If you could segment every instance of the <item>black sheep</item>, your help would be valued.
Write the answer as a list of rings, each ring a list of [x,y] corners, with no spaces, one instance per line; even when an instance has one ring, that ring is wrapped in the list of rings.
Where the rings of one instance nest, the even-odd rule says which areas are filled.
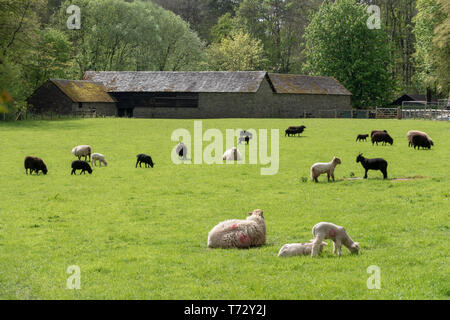
[[[418,151],[420,148],[420,147],[424,148],[431,149],[432,141],[430,143],[430,141],[426,136],[420,135],[416,135],[412,136],[411,142],[414,147],[415,150],[417,146]]]
[[[382,142],[384,146],[387,142],[388,143],[391,145],[393,145],[393,140],[391,136],[387,133],[385,132],[376,132],[371,136],[372,146],[375,142],[378,146],[378,142]]]
[[[356,139],[357,143],[359,141],[368,141],[366,140],[369,135],[368,134],[364,134],[363,136],[363,134],[359,134]]]
[[[30,170],[30,174],[34,173],[32,172],[35,171],[39,176],[39,171],[42,171],[44,175],[46,175],[48,171],[46,166],[42,159],[41,159],[37,157],[27,156],[24,161],[24,166],[26,170],[26,174],[28,174],[28,169]]]
[[[376,133],[383,132],[381,133],[385,132],[383,133],[389,133],[385,130],[373,130],[371,133],[371,137]]]
[[[76,170],[81,170],[80,176],[82,174],[85,174],[85,171],[88,171],[89,174],[92,174],[92,169],[89,164],[88,162],[80,160],[76,160],[74,161],[73,161],[71,166],[72,168],[71,175],[75,174],[76,176]]]
[[[306,127],[302,125],[303,126],[291,126],[287,129],[285,131],[285,137],[286,135],[290,136],[291,134],[295,136],[296,134],[300,134],[299,135],[305,131],[303,130],[307,128]]]
[[[384,179],[387,179],[387,168],[388,164],[387,161],[381,158],[369,159],[364,158],[361,153],[359,154],[356,160],[357,164],[359,161],[365,169],[365,174],[364,179],[367,179],[367,174],[369,170],[380,170],[383,174]]]
[[[145,165],[145,167],[147,167],[149,166],[153,168],[154,164],[152,160],[151,156],[144,154],[138,154],[137,156],[136,169],[137,167],[138,163],[140,168],[141,167],[141,163],[144,163]]]

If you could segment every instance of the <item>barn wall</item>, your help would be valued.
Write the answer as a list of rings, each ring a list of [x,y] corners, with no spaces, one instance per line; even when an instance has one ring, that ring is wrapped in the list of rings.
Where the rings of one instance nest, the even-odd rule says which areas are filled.
[[[31,105],[30,111],[33,113],[51,113],[49,112],[57,113],[63,115],[69,115],[72,111],[72,101],[64,94],[61,91],[57,86],[50,81],[47,81],[46,83],[36,90],[33,94],[28,100],[28,104]]]
[[[79,107],[79,103],[72,103],[72,113],[76,114],[78,112],[93,112],[94,108],[95,109],[98,116],[116,116],[117,114],[117,108],[115,103],[101,102],[84,102],[82,103],[81,104],[81,108]]]

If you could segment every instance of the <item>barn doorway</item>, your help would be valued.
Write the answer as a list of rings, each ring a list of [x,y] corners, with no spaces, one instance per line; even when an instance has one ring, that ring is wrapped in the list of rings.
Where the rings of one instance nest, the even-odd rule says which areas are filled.
[[[133,108],[119,108],[118,111],[118,116],[121,117],[126,117],[130,118],[133,117]]]

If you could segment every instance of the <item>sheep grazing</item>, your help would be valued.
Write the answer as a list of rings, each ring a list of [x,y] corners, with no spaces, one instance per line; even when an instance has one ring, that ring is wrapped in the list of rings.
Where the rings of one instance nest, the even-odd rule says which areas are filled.
[[[330,180],[330,176],[332,177],[333,181],[335,181],[334,172],[335,169],[338,164],[341,164],[341,160],[339,158],[335,157],[334,157],[331,162],[327,163],[316,163],[312,166],[310,170],[311,172],[311,179],[316,182],[318,182],[318,177],[322,174],[327,172],[327,176],[329,182]]]
[[[419,150],[420,148],[421,147],[431,149],[431,146],[434,146],[434,143],[427,133],[415,130],[412,130],[407,133],[407,138],[409,143],[409,147],[414,146],[414,148],[418,147]],[[416,140],[416,144],[412,143],[414,138]]]
[[[86,174],[85,173],[87,170],[89,174],[92,174],[92,170],[93,171],[88,162],[80,160],[76,160],[74,161],[73,161],[71,166],[72,168],[71,175],[76,175],[76,170],[81,170],[80,175],[82,174]]]
[[[431,146],[433,142],[428,139],[427,137],[420,135],[414,135],[412,138],[412,144],[416,150],[416,146],[419,151],[421,146],[423,149],[428,148],[426,149],[431,149]]]
[[[352,240],[343,227],[335,225],[336,224],[326,222],[322,222],[315,225],[312,229],[312,233],[314,237],[312,250],[311,255],[313,257],[320,253],[321,248],[323,245],[323,239],[331,239],[333,242],[333,253],[341,257],[341,246],[343,245],[347,247],[351,253],[358,253],[360,249],[359,243]]]
[[[176,147],[176,151],[179,157],[180,157],[184,160],[188,159],[187,158],[187,149],[186,145],[182,142],[180,142],[180,144]]]
[[[285,244],[280,250],[278,254],[278,257],[287,257],[305,255],[312,255],[313,241],[312,239],[309,243],[301,243]],[[322,242],[319,246],[318,253],[319,254],[321,253],[323,249],[327,244],[326,242]]]
[[[285,137],[286,135],[289,136],[294,135],[294,137],[297,133],[299,135],[305,131],[303,130],[307,128],[306,127],[302,125],[303,126],[293,126],[287,127],[289,128],[285,130]]]
[[[99,162],[99,163],[100,168],[102,163],[106,166],[107,166],[107,162],[104,155],[103,155],[99,153],[93,153],[91,156],[92,160],[92,164],[93,163],[95,167],[98,160]]]
[[[371,137],[372,144],[373,146],[375,142],[378,145],[379,142],[382,142],[384,146],[387,142],[388,143],[391,145],[393,145],[393,138],[386,132],[375,132]]]
[[[250,139],[252,139],[252,133],[249,132],[244,130],[240,132],[240,137],[238,143],[240,144],[245,141],[247,145],[248,144],[249,144]]]
[[[240,151],[235,147],[233,147],[233,148],[226,151],[225,152],[222,157],[223,160],[232,161],[241,161],[242,157]]]
[[[356,139],[356,142],[361,141],[367,141],[367,139],[369,135],[367,134],[359,134]]]
[[[389,133],[385,130],[374,130],[372,131],[370,136],[372,137],[375,133],[381,133],[379,132],[384,133]]]
[[[43,174],[46,175],[48,171],[46,166],[43,160],[37,157],[27,156],[24,161],[24,166],[26,170],[26,174],[28,174],[28,170],[30,170],[30,174],[32,174],[34,170],[38,176],[39,175],[39,171],[42,171]]]
[[[137,169],[138,163],[140,168],[141,166],[141,164],[144,163],[146,168],[147,167],[150,166],[152,169],[154,166],[154,164],[152,160],[151,156],[144,154],[139,154],[135,157],[137,157],[136,167]]]
[[[81,146],[77,146],[72,149],[72,154],[77,157],[78,157],[78,160],[81,160],[81,157],[84,157],[85,162],[86,161],[88,156],[89,156],[89,161],[91,161],[91,147],[88,145],[79,145]]]
[[[248,212],[249,215],[246,220],[239,220],[237,219],[224,221],[215,226],[209,233],[208,236],[207,246],[211,248],[246,248],[263,245],[266,241],[266,228],[263,211],[259,209],[256,209],[252,212]]]
[[[365,170],[365,174],[364,179],[367,179],[367,174],[369,170],[380,170],[383,174],[384,179],[387,179],[387,168],[388,164],[387,161],[381,158],[369,159],[365,158],[362,154],[359,154],[356,160],[357,163],[360,162],[362,166],[363,166]]]

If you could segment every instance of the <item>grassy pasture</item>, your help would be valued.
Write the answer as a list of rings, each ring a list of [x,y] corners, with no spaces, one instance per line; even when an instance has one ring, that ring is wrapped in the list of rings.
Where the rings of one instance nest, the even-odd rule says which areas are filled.
[[[218,128],[224,132],[228,128],[280,129],[280,167],[277,176],[260,176],[260,165],[174,165],[169,153],[176,144],[169,139],[176,128],[185,128],[193,132],[193,120],[82,119],[54,121],[30,121],[0,124],[0,299],[450,299],[449,269],[450,127],[448,123],[412,120],[334,120],[308,119],[304,120],[250,119],[203,120],[203,129]],[[211,250],[206,247],[207,234],[214,225],[225,219],[245,218],[247,212],[256,208],[264,209],[267,227],[267,245],[249,250]],[[278,249],[285,243],[309,241],[312,226],[321,220],[345,226],[351,237],[362,245],[361,254],[354,257],[345,247],[341,258],[333,256],[331,241],[320,257],[277,258]],[[93,175],[71,176],[72,146],[89,143],[95,152],[104,153],[109,163],[108,167],[94,170]],[[360,151],[367,157],[383,157],[389,162],[388,173],[390,179],[415,178],[410,180],[383,180],[380,172],[370,171],[368,180],[347,180],[351,177],[363,177],[364,169],[354,161]],[[322,175],[318,185],[309,180],[309,167],[316,162],[329,162],[336,154],[343,162],[336,170],[337,183],[327,183]],[[407,147],[406,132],[412,129],[426,131],[435,141],[434,149],[418,151]],[[386,129],[394,139],[394,146],[372,146],[370,142],[355,142],[357,134],[369,133],[375,129]],[[28,155],[43,157],[49,170],[48,175],[26,176],[22,160]],[[66,290],[67,268],[72,264],[81,268],[81,290]],[[381,267],[381,290],[369,290],[366,285],[369,275],[366,270],[371,264]],[[150,153],[156,166],[152,169],[134,169],[137,153]],[[302,137],[284,138],[284,128],[301,123],[307,127]]]

